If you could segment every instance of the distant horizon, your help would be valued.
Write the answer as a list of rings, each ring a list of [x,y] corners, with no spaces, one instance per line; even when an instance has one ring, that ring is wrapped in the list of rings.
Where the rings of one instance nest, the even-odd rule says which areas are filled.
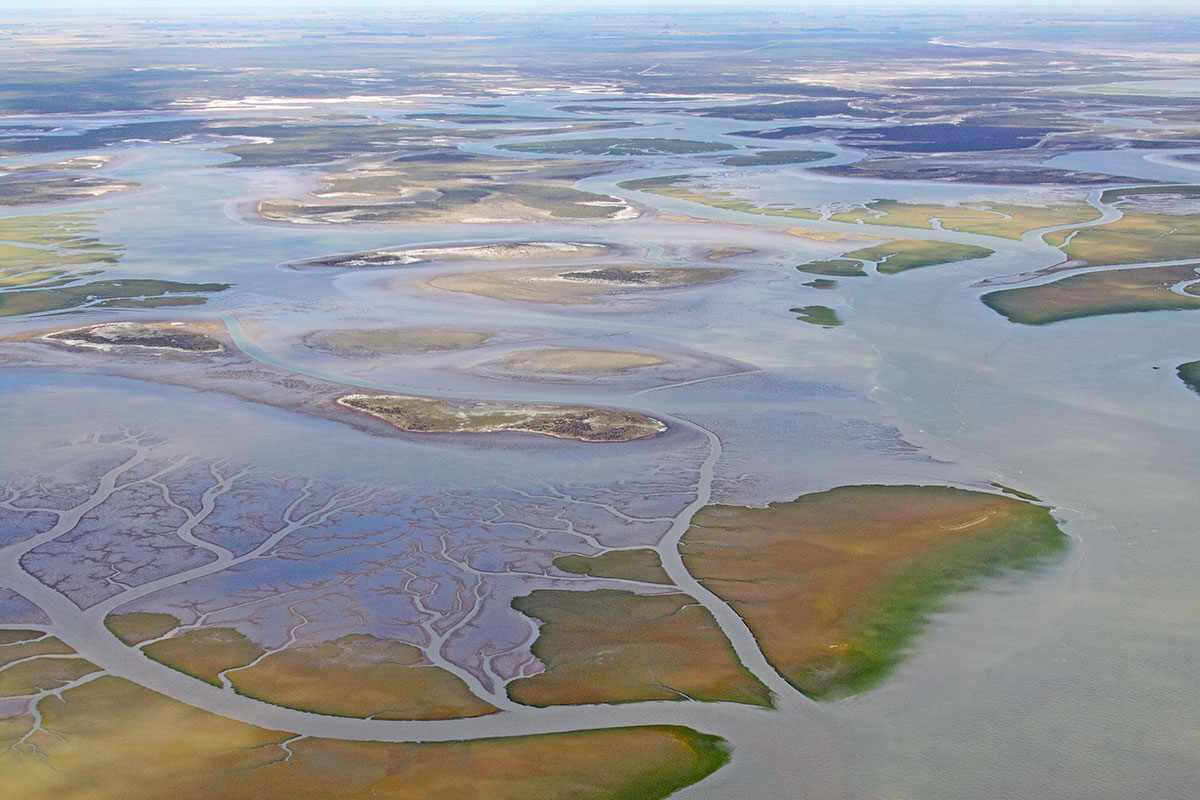
[[[957,0],[926,0],[915,7],[913,3],[901,0],[757,0],[747,5],[727,0],[645,0],[641,3],[630,0],[466,0],[449,9],[435,0],[414,0],[398,5],[392,0],[359,0],[346,4],[334,3],[329,0],[260,0],[255,6],[256,11],[296,10],[347,13],[359,10],[382,10],[400,13],[429,8],[450,12],[457,10],[476,12],[489,10],[567,12],[575,10],[658,11],[693,13],[726,10],[730,11],[855,12],[899,12],[915,16],[933,12],[967,17],[975,13],[981,4],[999,12],[1044,14],[1089,12],[1107,14],[1118,13],[1128,17],[1150,17],[1195,10],[1194,0],[1159,0],[1152,9],[1133,7],[1125,0],[1025,0],[1015,3],[1004,0],[979,0],[967,9]],[[36,6],[0,9],[0,15],[40,16],[65,10],[104,13],[147,10],[169,13],[245,10],[246,4],[237,0],[187,0],[173,3],[162,0],[57,0]]]

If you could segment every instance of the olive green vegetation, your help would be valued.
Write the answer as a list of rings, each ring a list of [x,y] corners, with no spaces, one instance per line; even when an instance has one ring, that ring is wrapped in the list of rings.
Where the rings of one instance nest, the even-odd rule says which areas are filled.
[[[1019,240],[1026,231],[1057,225],[1064,225],[1095,220],[1101,213],[1088,204],[1056,205],[1043,207],[993,202],[980,202],[965,206],[953,206],[906,203],[885,199],[875,201],[832,215],[832,221],[915,228],[933,230],[935,221],[943,229]]]
[[[838,281],[824,278],[819,278],[805,283],[802,285],[816,289],[827,290],[835,289]]]
[[[473,694],[465,682],[451,672],[426,661],[423,651],[416,646],[363,634],[350,634],[331,641],[293,645],[266,655],[251,666],[231,670],[225,675],[237,693],[271,704],[319,714],[371,719],[450,719],[480,716],[498,711],[494,706]]]
[[[842,321],[834,309],[821,305],[811,305],[807,306],[790,308],[790,312],[798,314],[797,319],[808,323],[825,327],[833,327],[843,325]]]
[[[771,150],[758,153],[728,157],[721,162],[727,166],[741,167],[748,166],[765,166],[795,164],[801,164],[833,157],[833,153],[820,151],[798,150]]]
[[[658,553],[650,548],[637,548],[626,550],[613,550],[594,556],[572,555],[562,556],[554,559],[553,565],[564,572],[591,576],[601,578],[611,578],[661,584],[673,584],[664,569]]]
[[[229,288],[228,284],[193,284],[153,280],[116,280],[81,282],[118,263],[123,255],[123,247],[102,242],[93,236],[97,211],[14,217],[0,220],[0,317],[62,310],[84,306],[113,306],[138,307],[203,303],[205,299],[199,295]]]
[[[490,800],[661,800],[713,773],[730,760],[725,740],[680,726],[657,725],[434,743],[358,742],[295,736],[290,732],[272,731],[211,714],[119,678],[103,676],[36,701],[40,719],[29,713],[0,721],[0,746],[5,748],[4,796],[16,798],[74,798],[92,800],[210,800],[261,800],[265,798],[403,798],[407,800],[444,800],[448,798],[486,798]],[[18,666],[19,681],[0,673],[0,689],[20,696],[56,687],[99,668],[81,659],[38,659]],[[128,757],[149,748],[154,757]],[[14,747],[27,734],[27,747]]]
[[[169,638],[154,641],[141,648],[149,658],[178,671],[211,684],[221,686],[219,675],[222,671],[246,665],[266,652],[234,628],[195,628]]]
[[[1147,311],[1200,309],[1200,296],[1191,296],[1173,291],[1173,287],[1190,279],[1198,282],[1184,288],[1191,291],[1200,281],[1196,271],[1200,264],[1184,264],[1175,266],[1106,270],[1070,276],[1046,284],[998,291],[987,294],[981,298],[983,303],[1013,322],[1031,325],[1042,325],[1076,318]]]
[[[1005,493],[1027,501],[1037,502],[1041,502],[1039,498],[1033,495],[1004,485],[992,481],[991,485]]]
[[[25,629],[13,629],[11,630],[0,630],[0,646],[29,641],[46,636],[42,631]]]
[[[982,247],[927,240],[900,239],[844,254],[848,258],[852,258],[875,262],[877,271],[884,274],[893,274],[913,269],[983,258],[992,255],[995,251]]]
[[[911,641],[955,595],[973,588],[985,579],[1041,565],[1067,547],[1067,541],[1047,508],[1003,495],[941,486],[844,486],[761,508],[715,505],[698,510],[679,547],[688,572],[732,607],[746,622],[770,662],[790,684],[815,699],[829,699],[860,692],[876,684],[907,655]]]
[[[819,699],[832,699],[858,693],[874,686],[907,656],[909,644],[928,624],[932,615],[948,610],[948,597],[972,590],[984,580],[1009,572],[1034,569],[1067,550],[1069,541],[1046,508],[1029,505],[1025,513],[987,535],[963,539],[933,553],[896,573],[863,609],[851,630],[853,646],[839,656],[837,665],[817,667],[795,682],[806,695]]]
[[[713,616],[691,596],[680,593],[641,595],[626,591],[602,589],[588,591],[538,590],[512,600],[513,608],[542,622],[531,652],[546,666],[542,673],[510,682],[507,693],[516,702],[537,707],[602,703],[612,704],[661,700],[724,701],[771,707],[770,691],[744,668]]]
[[[99,212],[75,212],[59,214],[15,217],[0,220],[0,291],[22,288],[59,285],[80,274],[80,268],[91,267],[97,269],[116,264],[124,253],[122,247],[101,242],[89,234],[95,233],[94,222]]]
[[[1121,219],[1104,225],[1054,232],[1044,237],[1049,244],[1059,247],[1067,258],[1094,265],[1114,265],[1179,260],[1197,257],[1200,253],[1200,215],[1179,215],[1126,212]]]
[[[104,621],[106,628],[126,645],[133,645],[162,636],[178,627],[180,623],[176,617],[165,613],[139,612],[109,615]]]
[[[151,307],[202,304],[206,299],[200,295],[229,289],[230,284],[207,283],[197,284],[158,280],[131,279],[100,281],[53,288],[30,289],[0,293],[0,317],[65,310],[84,306],[93,307]],[[173,296],[179,294],[190,295],[185,297]]]
[[[847,259],[830,259],[809,262],[796,267],[797,270],[811,274],[836,276],[837,277],[863,277],[867,275],[862,266],[861,262]]]
[[[1187,387],[1198,394],[1200,394],[1200,361],[1195,361],[1182,364],[1177,368],[1177,373],[1179,377]]]
[[[594,138],[506,144],[499,145],[498,149],[529,153],[562,155],[609,156],[626,156],[688,154],[726,151],[735,149],[731,144],[664,138]]]
[[[716,208],[759,215],[815,220],[820,219],[820,215],[807,209],[774,205],[763,206],[735,198],[729,192],[708,189],[702,186],[693,186],[681,185],[683,181],[690,179],[691,175],[671,175],[658,177],[625,181],[617,184],[619,188],[646,192],[663,196],[676,198]]]

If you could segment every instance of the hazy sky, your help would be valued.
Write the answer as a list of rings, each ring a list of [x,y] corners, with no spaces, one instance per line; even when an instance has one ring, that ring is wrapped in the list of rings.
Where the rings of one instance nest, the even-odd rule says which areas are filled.
[[[351,0],[342,3],[325,0],[232,0],[48,0],[42,4],[25,0],[0,0],[0,16],[6,12],[39,12],[59,8],[96,11],[143,9],[186,11],[209,9],[322,9],[349,11],[357,7],[400,11],[431,6],[443,11],[455,7],[478,9],[531,8],[571,9],[576,8],[631,8],[643,11],[655,9],[699,9],[717,7],[740,8],[756,7],[799,10],[885,8],[889,10],[937,11],[959,11],[973,16],[982,5],[1017,11],[1043,12],[1064,11],[1118,11],[1126,15],[1151,14],[1151,10],[1164,11],[1195,11],[1197,0],[1156,0],[1152,5],[1136,0],[973,0],[965,6],[962,0],[751,0],[745,3],[728,0],[450,0]]]

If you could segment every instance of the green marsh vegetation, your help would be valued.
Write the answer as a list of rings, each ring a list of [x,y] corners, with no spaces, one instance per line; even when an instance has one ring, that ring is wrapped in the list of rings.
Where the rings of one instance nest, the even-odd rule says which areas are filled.
[[[745,669],[712,615],[691,597],[682,593],[643,595],[621,590],[598,589],[589,591],[536,590],[511,602],[515,609],[542,622],[531,651],[547,666],[544,672],[509,683],[508,694],[516,702],[536,706],[637,702],[659,700],[728,701],[770,707],[770,691]]]
[[[660,584],[673,584],[662,565],[661,560],[657,552],[647,547],[623,550],[611,550],[595,556],[571,555],[557,557],[553,561],[554,566],[567,573],[630,580]]]
[[[653,725],[436,743],[363,742],[296,736],[290,732],[272,731],[212,714],[113,676],[102,676],[36,702],[41,723],[55,734],[37,736],[37,754],[14,750],[6,763],[5,789],[17,797],[71,797],[86,785],[88,800],[157,800],[161,798],[247,800],[270,797],[321,798],[403,797],[407,800],[430,800],[478,796],[482,786],[489,800],[528,800],[532,798],[574,798],[578,800],[660,800],[710,775],[730,760],[726,740],[681,726]],[[25,696],[96,672],[99,668],[81,658],[33,659],[4,672],[0,696]],[[27,714],[0,722],[0,736],[9,744],[34,731],[35,716]],[[126,758],[148,742],[154,742],[154,758]],[[522,769],[529,764],[554,765],[547,769]],[[9,673],[23,673],[22,681],[7,677]]]
[[[228,284],[195,284],[149,279],[99,280],[86,281],[118,263],[124,252],[121,246],[102,242],[93,236],[96,213],[89,211],[0,219],[0,317],[56,311],[88,306],[150,307],[170,305],[203,304],[205,294],[230,288]]]
[[[760,215],[815,220],[819,219],[820,215],[808,209],[773,205],[760,205],[736,198],[730,192],[685,184],[693,176],[682,174],[624,181],[617,184],[619,188],[646,192],[663,196],[677,198],[716,208]]]
[[[810,305],[808,306],[790,308],[790,312],[798,314],[797,319],[808,323],[825,327],[835,327],[844,324],[834,309],[821,305]]]
[[[832,699],[862,691],[878,683],[905,657],[915,637],[927,626],[933,616],[951,607],[951,598],[989,579],[1041,566],[1066,549],[1067,541],[1047,508],[1011,497],[941,486],[844,486],[761,508],[714,505],[700,509],[680,545],[687,570],[742,615],[770,661],[793,686],[815,699]]]
[[[983,303],[1012,322],[1030,325],[1042,325],[1072,319],[1104,315],[1166,310],[1188,310],[1200,308],[1200,296],[1194,296],[1200,283],[1200,277],[1197,273],[1198,263],[1172,266],[1106,270],[1075,275],[1038,285],[997,291],[986,294],[981,298]],[[1183,283],[1185,295],[1172,289]]]
[[[992,255],[995,251],[982,247],[928,240],[898,239],[887,243],[860,249],[846,253],[841,258],[813,261],[796,267],[799,271],[814,274],[839,277],[854,277],[866,275],[860,261],[875,262],[877,271],[883,274],[893,274],[917,268],[947,264],[982,258]]]
[[[1178,376],[1189,389],[1200,395],[1200,361],[1194,361],[1182,364],[1178,366],[1177,371]]]
[[[1101,225],[1053,232],[1044,237],[1046,242],[1061,249],[1067,258],[1093,265],[1113,265],[1189,259],[1200,256],[1200,186],[1165,186],[1109,191],[1104,193],[1102,201],[1115,204],[1124,213],[1120,219]]]
[[[762,152],[725,158],[722,162],[725,166],[743,167],[770,166],[808,163],[833,157],[833,153],[822,151],[800,150],[769,150]]]
[[[1100,212],[1088,204],[1056,204],[1042,207],[996,202],[980,202],[956,206],[929,204],[907,203],[884,199],[875,201],[831,215],[831,221],[935,230],[935,220],[943,229],[1019,240],[1025,232],[1039,228],[1090,221],[1099,217]]]

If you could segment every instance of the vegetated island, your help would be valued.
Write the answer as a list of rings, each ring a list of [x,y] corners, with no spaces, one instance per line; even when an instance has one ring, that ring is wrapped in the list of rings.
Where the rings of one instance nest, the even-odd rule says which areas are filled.
[[[406,395],[352,394],[338,398],[338,404],[377,417],[405,432],[440,433],[479,433],[512,432],[532,433],[587,442],[624,442],[651,436],[666,430],[666,424],[638,413],[577,406],[528,403],[452,401]]]
[[[790,308],[789,311],[798,315],[796,318],[801,321],[828,328],[839,326],[843,324],[836,310],[822,305],[811,305],[807,306]]]
[[[168,614],[136,612],[110,615],[104,622],[111,632],[127,644],[138,645],[149,658],[198,679],[219,686],[224,678],[237,693],[272,704],[319,714],[360,718],[426,720],[463,718],[492,714],[498,709],[476,696],[458,676],[425,660],[421,650],[413,645],[360,633],[346,635],[332,640],[298,644],[271,653],[230,626],[179,629],[180,620]]]
[[[309,737],[266,729],[210,713],[116,677],[103,675],[71,687],[64,685],[99,670],[83,658],[53,658],[33,658],[5,671],[5,696],[35,695],[45,686],[60,686],[61,696],[50,694],[37,702],[38,718],[28,713],[5,721],[5,736],[13,742],[28,734],[35,735],[39,754],[53,761],[53,770],[38,758],[15,758],[5,768],[5,789],[16,797],[70,797],[85,785],[90,800],[159,800],[163,797],[251,800],[267,797],[401,797],[418,800],[473,796],[484,785],[493,800],[568,797],[584,800],[660,800],[710,775],[730,760],[726,741],[679,725],[652,725],[438,743],[361,742]],[[112,753],[133,753],[148,740],[155,744],[154,758],[133,758],[114,770]],[[527,764],[553,764],[553,769],[520,769]],[[31,639],[45,636],[42,631],[27,631]]]
[[[1194,361],[1182,364],[1177,367],[1177,375],[1189,389],[1200,395],[1200,361]]]
[[[769,150],[761,152],[725,158],[722,162],[725,166],[744,167],[771,166],[808,163],[833,157],[834,153],[823,151],[799,150]]]
[[[861,266],[861,261],[874,262],[878,272],[884,274],[894,274],[913,269],[954,263],[988,257],[996,252],[988,248],[929,240],[899,239],[890,242],[845,253],[841,258],[811,262],[798,266],[798,270],[808,273],[841,277],[854,277],[866,275]]]
[[[1061,249],[1064,255],[1073,261],[1099,266],[1183,260],[1194,257],[1200,248],[1200,185],[1181,186],[1149,186],[1108,190],[1101,195],[1101,202],[1118,205],[1123,215],[1117,220],[1100,225],[1055,231],[1044,236],[1046,242]]]
[[[1105,270],[1074,275],[1039,285],[996,291],[983,295],[982,302],[1014,323],[1041,325],[1071,319],[1105,315],[1164,310],[1186,310],[1200,308],[1200,277],[1197,273],[1200,263],[1171,266]]]
[[[494,334],[482,331],[446,329],[400,328],[381,329],[330,329],[313,331],[303,337],[302,342],[305,347],[329,355],[346,358],[365,357],[388,354],[413,354],[465,348],[481,344],[491,338]]]
[[[608,246],[596,243],[554,242],[502,242],[474,245],[458,245],[418,248],[387,248],[326,256],[288,262],[284,266],[294,269],[315,269],[324,268],[337,269],[404,266],[431,262],[559,259],[601,256],[609,250]]]
[[[743,617],[768,658],[789,683],[811,698],[832,699],[868,689],[903,659],[913,637],[925,627],[931,615],[946,608],[948,596],[973,588],[980,580],[1012,570],[1032,568],[1064,550],[1068,543],[1047,508],[1011,497],[948,487],[867,485],[842,487],[759,508],[712,505],[698,511],[680,545],[687,570]]]
[[[159,351],[165,350],[189,353],[217,353],[223,350],[222,344],[214,338],[181,322],[149,323],[122,321],[93,325],[45,334],[42,338],[49,341],[79,347],[106,351],[132,349]]]
[[[727,701],[770,707],[771,692],[744,667],[710,612],[688,595],[679,592],[651,595],[608,589],[577,591],[540,589],[512,601],[513,608],[540,621],[539,634],[531,649],[547,668],[539,674],[515,680],[508,685],[509,696],[517,702],[534,706],[674,700]]]

